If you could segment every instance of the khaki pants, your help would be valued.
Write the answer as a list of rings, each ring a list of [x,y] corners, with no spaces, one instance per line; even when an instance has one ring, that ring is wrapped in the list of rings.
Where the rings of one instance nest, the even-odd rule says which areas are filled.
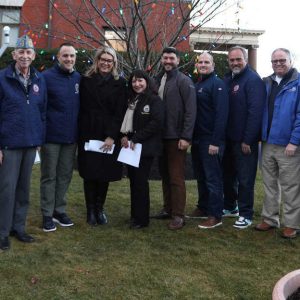
[[[77,144],[49,144],[42,145],[41,152],[41,176],[40,193],[41,209],[43,216],[52,216],[54,212],[61,214],[66,212],[66,201],[65,197],[72,177],[74,160]]]
[[[289,157],[284,154],[285,147],[271,144],[263,143],[262,150],[262,172],[265,195],[262,213],[262,216],[265,222],[272,226],[280,227],[280,222],[279,218],[280,210],[280,206],[281,198],[283,201],[283,216],[282,220],[284,225],[291,228],[300,229],[300,147],[298,147],[294,156]]]

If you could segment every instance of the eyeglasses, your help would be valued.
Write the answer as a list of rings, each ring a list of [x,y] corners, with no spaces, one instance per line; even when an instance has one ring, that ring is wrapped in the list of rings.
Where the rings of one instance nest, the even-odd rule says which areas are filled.
[[[280,59],[276,60],[271,60],[271,63],[274,65],[279,64],[277,63],[281,64],[285,64],[287,60],[288,59]]]
[[[99,58],[99,61],[102,63],[112,64],[114,61],[109,59]]]

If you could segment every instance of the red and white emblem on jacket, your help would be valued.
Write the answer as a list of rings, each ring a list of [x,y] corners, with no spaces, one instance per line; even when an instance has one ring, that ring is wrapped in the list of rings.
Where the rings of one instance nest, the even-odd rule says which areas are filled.
[[[39,91],[39,86],[36,84],[34,84],[33,87],[33,91],[36,93],[40,92]]]
[[[237,92],[239,89],[239,85],[235,85],[233,88],[233,92]]]

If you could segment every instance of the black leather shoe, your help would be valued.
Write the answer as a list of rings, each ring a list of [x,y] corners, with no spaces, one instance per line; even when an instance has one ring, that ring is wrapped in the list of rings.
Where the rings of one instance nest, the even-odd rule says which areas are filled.
[[[97,225],[97,221],[95,216],[94,209],[88,209],[87,212],[87,223],[92,226],[96,226]]]
[[[130,227],[130,229],[141,229],[147,227],[148,227],[148,225],[136,224],[131,224]]]
[[[97,222],[100,225],[104,225],[108,223],[107,215],[105,214],[104,210],[100,210],[97,214],[96,216]]]
[[[9,239],[8,237],[3,237],[5,238],[0,238],[0,249],[3,250],[8,250],[10,248],[10,244]]]
[[[19,241],[26,243],[31,243],[35,241],[35,239],[31,236],[24,232],[20,232],[12,231],[10,233],[11,236],[15,236]]]
[[[163,209],[164,210],[162,210],[155,215],[150,216],[150,218],[157,219],[171,219],[171,215]]]

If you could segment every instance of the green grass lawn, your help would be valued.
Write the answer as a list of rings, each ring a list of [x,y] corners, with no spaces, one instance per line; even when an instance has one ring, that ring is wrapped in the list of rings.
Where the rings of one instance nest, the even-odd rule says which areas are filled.
[[[260,233],[251,229],[239,230],[232,227],[234,219],[225,219],[222,227],[211,230],[201,230],[197,228],[197,221],[188,220],[184,229],[176,232],[168,230],[166,226],[168,221],[152,220],[149,228],[135,231],[128,229],[129,209],[129,183],[127,179],[111,184],[108,195],[106,208],[109,218],[109,225],[92,228],[86,224],[82,182],[76,171],[68,194],[68,212],[76,225],[70,228],[58,228],[56,232],[44,233],[41,228],[41,215],[39,205],[39,166],[35,166],[33,175],[31,205],[28,220],[27,231],[36,237],[37,242],[33,244],[24,244],[12,239],[11,251],[0,253],[0,299],[149,299],[270,299],[273,287],[277,280],[287,273],[300,267],[299,256],[300,239],[292,240],[281,239],[279,231]],[[160,181],[151,181],[151,212],[161,209],[162,197]],[[261,180],[257,178],[255,210],[255,223],[259,221],[263,195]],[[197,199],[195,181],[187,181],[188,194],[187,211],[193,210]]]

